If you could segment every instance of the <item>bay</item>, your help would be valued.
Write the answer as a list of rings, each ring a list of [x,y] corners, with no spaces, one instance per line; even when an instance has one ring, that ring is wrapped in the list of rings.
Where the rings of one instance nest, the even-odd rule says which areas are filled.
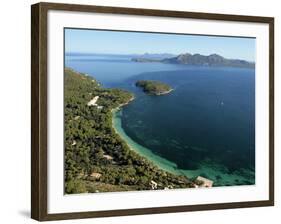
[[[239,68],[196,66],[156,63],[142,63],[132,62],[130,57],[121,56],[91,55],[78,55],[74,56],[66,56],[65,64],[79,72],[86,73],[94,77],[106,87],[122,88],[134,92],[136,99],[114,115],[114,125],[121,137],[134,149],[160,167],[171,172],[191,177],[202,176],[213,180],[216,186],[255,184],[255,70]],[[171,85],[174,90],[169,94],[161,96],[151,96],[144,93],[133,84],[140,79],[158,80]]]

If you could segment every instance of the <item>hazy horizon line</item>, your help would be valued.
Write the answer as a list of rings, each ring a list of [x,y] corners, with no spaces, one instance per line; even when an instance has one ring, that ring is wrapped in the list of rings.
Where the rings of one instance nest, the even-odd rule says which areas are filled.
[[[76,54],[93,55],[108,55],[125,56],[130,56],[132,55],[139,56],[147,54],[154,55],[162,55],[167,54],[171,55],[176,56],[183,54],[189,54],[193,55],[198,54],[204,56],[208,56],[213,55],[215,54],[220,56],[226,59],[231,60],[241,60],[253,63],[255,63],[255,60],[249,60],[238,58],[229,58],[217,53],[213,53],[206,55],[207,54],[193,53],[188,52],[180,53],[167,53],[169,52],[159,53],[148,52],[140,53],[108,53],[90,52],[71,52],[65,51],[65,54]]]

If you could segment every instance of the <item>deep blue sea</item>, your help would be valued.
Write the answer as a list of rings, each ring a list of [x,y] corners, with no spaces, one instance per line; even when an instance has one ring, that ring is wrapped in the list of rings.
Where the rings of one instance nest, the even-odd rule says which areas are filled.
[[[118,56],[77,55],[75,56],[66,56],[65,65],[77,71],[91,75],[95,78],[105,87],[110,88],[114,87],[126,89],[134,93],[136,97],[134,101],[125,107],[116,115],[123,133],[140,151],[143,149],[150,153],[143,153],[143,155],[152,155],[150,159],[161,167],[162,160],[166,165],[166,169],[178,174],[194,177],[200,175],[213,180],[216,186],[255,184],[255,69],[220,67],[194,66],[157,63],[144,63],[132,62],[130,57]],[[159,80],[169,84],[174,90],[170,94],[159,96],[151,96],[144,93],[133,84],[139,79]]]

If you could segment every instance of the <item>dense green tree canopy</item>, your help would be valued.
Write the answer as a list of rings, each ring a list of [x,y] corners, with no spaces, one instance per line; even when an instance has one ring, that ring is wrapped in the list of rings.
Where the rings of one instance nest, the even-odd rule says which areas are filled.
[[[144,90],[143,91],[149,94],[156,95],[160,95],[168,93],[173,89],[168,85],[159,81],[149,80],[140,80],[136,82],[136,86],[140,87]]]
[[[161,170],[129,148],[125,142],[115,132],[112,126],[112,110],[128,102],[133,99],[133,95],[126,91],[118,89],[110,89],[104,88],[93,78],[66,68],[65,71],[65,173],[65,189],[66,193],[72,193],[118,191],[141,190],[152,189],[151,185],[152,181],[157,182],[157,189],[172,188],[181,188],[192,187],[193,183],[183,176],[177,176]],[[91,100],[92,104],[88,105]]]

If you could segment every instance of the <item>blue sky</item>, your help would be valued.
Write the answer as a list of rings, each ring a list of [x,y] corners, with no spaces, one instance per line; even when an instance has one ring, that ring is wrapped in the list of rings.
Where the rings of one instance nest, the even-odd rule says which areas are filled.
[[[91,30],[79,29],[65,29],[65,52],[86,53],[124,54],[161,53],[170,53],[174,54],[187,53],[197,53],[205,55],[216,53],[228,58],[237,59],[242,59],[250,61],[255,61],[255,39],[251,38],[222,37],[212,36],[186,35],[164,34],[150,33],[114,31]]]

